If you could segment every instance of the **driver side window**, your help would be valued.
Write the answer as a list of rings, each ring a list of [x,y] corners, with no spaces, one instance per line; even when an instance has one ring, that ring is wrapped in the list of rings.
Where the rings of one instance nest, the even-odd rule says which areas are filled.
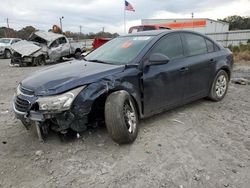
[[[181,39],[179,34],[171,34],[166,36],[161,39],[160,40],[154,47],[151,52],[151,54],[155,53],[159,53],[163,54],[167,56],[171,59],[174,59],[179,58],[184,56],[183,51],[183,49]]]
[[[53,42],[52,43],[50,46],[50,48],[55,48],[59,46],[59,40],[58,39]]]

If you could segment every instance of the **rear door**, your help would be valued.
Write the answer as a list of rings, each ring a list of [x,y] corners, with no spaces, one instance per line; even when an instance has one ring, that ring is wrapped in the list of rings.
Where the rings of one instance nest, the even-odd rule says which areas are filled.
[[[212,68],[214,61],[213,56],[210,52],[209,54],[208,51],[206,40],[203,36],[197,34],[191,33],[183,33],[182,38],[184,42],[184,46],[185,54],[187,57],[183,63],[185,64],[185,68],[187,69],[188,73],[187,75],[188,83],[186,86],[184,95],[183,99],[186,101],[190,101],[207,95],[210,87],[209,85],[210,77],[212,72]]]
[[[168,109],[174,106],[182,101],[182,97],[185,85],[186,85],[186,75],[181,71],[183,66],[183,60],[184,56],[181,38],[179,34],[169,34],[159,40],[158,42],[147,55],[144,61],[146,64],[151,54],[155,53],[159,53],[169,56],[170,60],[167,64],[157,65],[148,66],[144,67],[143,74],[143,98],[144,112],[146,116],[163,110]]]

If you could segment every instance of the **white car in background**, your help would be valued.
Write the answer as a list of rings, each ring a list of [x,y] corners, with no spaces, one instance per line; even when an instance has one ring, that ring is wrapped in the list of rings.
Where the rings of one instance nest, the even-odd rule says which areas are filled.
[[[12,54],[11,49],[11,45],[17,42],[21,41],[21,39],[17,38],[0,38],[0,56],[2,56],[7,59],[10,59]]]

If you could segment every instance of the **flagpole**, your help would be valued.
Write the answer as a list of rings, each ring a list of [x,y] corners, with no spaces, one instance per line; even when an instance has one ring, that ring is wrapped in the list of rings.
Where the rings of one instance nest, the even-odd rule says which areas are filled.
[[[126,8],[124,6],[124,34],[126,34]]]

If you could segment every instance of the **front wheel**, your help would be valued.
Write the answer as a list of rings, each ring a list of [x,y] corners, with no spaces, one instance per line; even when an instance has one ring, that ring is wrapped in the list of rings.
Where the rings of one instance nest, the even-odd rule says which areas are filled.
[[[45,64],[45,60],[44,56],[37,56],[39,57],[35,57],[33,60],[33,66],[44,66]]]
[[[227,92],[229,80],[229,76],[228,75],[224,70],[220,70],[215,77],[211,88],[210,90],[209,97],[208,95],[209,99],[210,99],[214,101],[218,101],[222,100],[225,96]]]
[[[11,51],[9,50],[5,50],[4,55],[5,60],[6,59],[10,59],[12,54],[11,55]]]
[[[134,102],[130,95],[125,91],[118,91],[109,95],[105,103],[105,121],[107,129],[112,139],[119,144],[121,144],[132,143],[136,138],[138,134],[138,116]]]

